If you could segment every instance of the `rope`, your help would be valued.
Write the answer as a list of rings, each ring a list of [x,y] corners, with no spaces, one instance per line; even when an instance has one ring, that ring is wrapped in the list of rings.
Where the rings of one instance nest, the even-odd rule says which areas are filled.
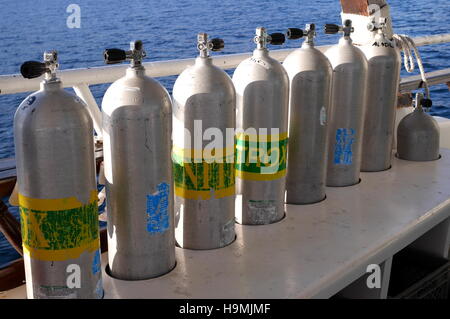
[[[394,38],[402,51],[403,51],[404,55],[404,64],[405,68],[408,73],[412,73],[415,68],[413,53],[414,52],[421,76],[425,91],[426,97],[431,100],[429,86],[426,77],[421,56],[417,47],[413,39],[412,39],[406,35],[402,35],[394,34]]]

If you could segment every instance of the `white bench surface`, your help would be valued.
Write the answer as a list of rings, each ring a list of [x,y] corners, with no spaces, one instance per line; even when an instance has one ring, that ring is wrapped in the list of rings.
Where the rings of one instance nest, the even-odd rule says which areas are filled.
[[[106,298],[322,298],[330,297],[364,274],[368,265],[381,263],[450,216],[450,150],[442,149],[440,161],[421,163],[404,161],[394,158],[392,169],[381,173],[361,173],[362,183],[356,186],[345,188],[327,188],[327,200],[311,206],[286,206],[287,217],[281,222],[266,226],[248,226],[236,225],[237,240],[228,247],[210,251],[193,251],[176,248],[177,266],[173,271],[161,277],[144,281],[128,282],[110,278],[104,270],[108,257],[103,253],[103,279]]]

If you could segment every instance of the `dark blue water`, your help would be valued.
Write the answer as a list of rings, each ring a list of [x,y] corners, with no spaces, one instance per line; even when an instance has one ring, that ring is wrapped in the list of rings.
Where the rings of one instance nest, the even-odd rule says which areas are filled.
[[[201,31],[206,32],[215,37],[223,37],[226,45],[222,54],[249,52],[255,47],[252,41],[255,27],[264,25],[270,32],[283,31],[288,27],[303,27],[305,23],[313,22],[321,26],[326,23],[340,23],[340,5],[338,0],[295,1],[291,0],[169,0],[131,1],[98,0],[94,1],[80,0],[0,0],[0,28],[1,32],[0,57],[0,75],[18,73],[21,63],[27,60],[41,60],[43,51],[51,49],[58,49],[61,69],[80,68],[103,65],[102,51],[108,47],[127,48],[131,39],[143,39],[148,56],[147,61],[152,61],[192,57],[196,56],[196,34]],[[390,0],[395,32],[412,36],[446,33],[450,32],[450,0]],[[15,110],[27,94],[0,96],[0,159],[14,156],[12,125]],[[450,43],[420,48],[425,64],[425,70],[430,71],[450,67]],[[432,88],[434,106],[431,113],[450,118],[450,95],[446,86],[442,85]],[[81,6],[81,29],[69,29],[66,24],[67,17],[66,8],[71,2]],[[18,256],[0,234],[0,266]],[[92,91],[99,104],[108,85],[92,86]],[[319,45],[335,43],[338,38],[320,33],[317,40]],[[175,77],[167,77],[159,80],[171,91]],[[298,41],[286,43],[285,47],[295,47],[299,45]]]

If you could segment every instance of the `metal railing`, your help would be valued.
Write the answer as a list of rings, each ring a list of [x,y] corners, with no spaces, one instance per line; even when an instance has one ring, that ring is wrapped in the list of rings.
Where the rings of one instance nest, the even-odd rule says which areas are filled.
[[[428,85],[432,86],[450,82],[450,68],[439,70],[437,71],[426,73]],[[421,76],[417,75],[418,76],[413,76],[407,77],[402,79],[400,85],[400,92],[409,92],[418,89],[422,87],[423,83]]]
[[[101,112],[88,86],[93,85],[113,82],[120,78],[124,75],[127,65],[115,65],[113,66],[108,66],[78,69],[61,70],[57,72],[58,77],[62,80],[64,87],[73,87],[77,95],[86,102],[90,114],[93,119],[95,129],[98,135],[101,135]],[[146,75],[153,77],[160,77],[178,75],[187,67],[194,64],[195,58],[183,59],[149,62],[143,63],[146,69]],[[25,79],[19,74],[0,75],[0,95],[11,94],[33,91],[37,90],[43,78]],[[217,56],[213,57],[214,64],[220,68],[225,69],[231,69],[235,68],[245,59],[252,55],[250,53],[233,54]],[[450,34],[442,34],[440,35],[427,36],[412,38],[417,46],[422,46],[450,42]],[[446,69],[426,74],[430,85],[435,85],[450,82],[450,69]],[[413,76],[402,79],[400,87],[400,91],[404,92],[414,90],[421,86],[421,81],[420,76]],[[296,48],[292,49],[272,50],[269,52],[271,56],[281,62]],[[321,46],[317,48],[324,51],[331,46]]]

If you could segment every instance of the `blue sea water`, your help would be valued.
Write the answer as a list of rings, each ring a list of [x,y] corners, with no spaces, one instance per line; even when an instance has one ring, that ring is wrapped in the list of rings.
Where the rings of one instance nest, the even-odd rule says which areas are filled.
[[[153,61],[193,57],[197,55],[196,36],[198,32],[206,32],[215,37],[222,37],[225,41],[225,49],[218,55],[253,51],[254,45],[252,41],[255,27],[264,25],[270,32],[283,31],[288,27],[303,27],[305,23],[315,22],[321,28],[324,23],[340,23],[340,4],[338,0],[314,0],[310,1],[288,0],[154,0],[148,1],[80,0],[0,0],[0,29],[2,33],[0,45],[0,75],[18,73],[21,63],[27,60],[41,60],[43,50],[58,49],[61,69],[81,68],[103,65],[103,49],[112,47],[127,48],[131,40],[142,39],[148,55],[146,61]],[[446,33],[450,31],[450,0],[425,1],[421,0],[390,0],[395,33],[415,36]],[[12,124],[16,108],[28,93],[24,93],[13,95],[0,95],[0,159],[14,156]],[[450,67],[450,44],[439,44],[420,48],[426,72]],[[433,87],[432,94],[434,104],[432,114],[450,118],[450,93],[445,85]],[[69,13],[65,10],[73,2],[81,7],[81,28],[69,29],[66,23]],[[0,267],[18,256],[0,233]],[[90,87],[99,105],[108,84]],[[336,43],[337,37],[318,33],[317,45]],[[176,77],[159,78],[170,92]],[[298,47],[299,41],[290,41],[284,47]],[[13,212],[17,215],[17,210],[13,208]]]

